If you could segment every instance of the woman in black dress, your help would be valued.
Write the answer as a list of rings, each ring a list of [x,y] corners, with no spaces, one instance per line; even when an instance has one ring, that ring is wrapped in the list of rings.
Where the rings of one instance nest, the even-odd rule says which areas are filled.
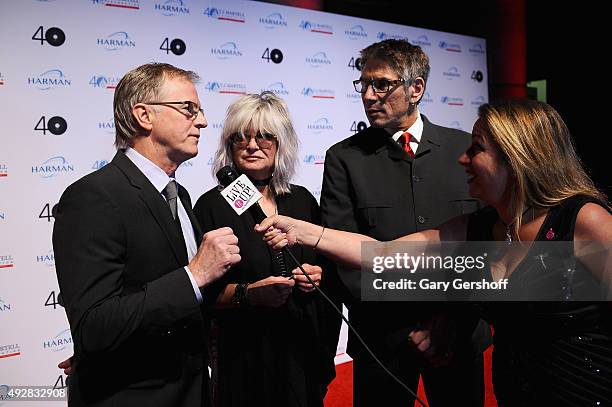
[[[284,259],[290,279],[280,275],[279,262],[272,259],[277,254],[270,250],[253,229],[255,222],[249,212],[238,217],[220,194],[219,188],[213,188],[198,199],[194,211],[204,232],[228,225],[238,237],[242,261],[226,273],[224,277],[203,292],[205,300],[212,308],[212,358],[213,398],[216,406],[283,406],[322,406],[327,385],[335,375],[334,359],[340,321],[323,302],[301,271]],[[245,95],[229,106],[218,150],[214,159],[213,174],[226,165],[232,165],[239,173],[247,175],[264,196],[259,202],[266,215],[278,213],[315,223],[320,219],[318,204],[315,199],[304,187],[290,184],[298,159],[298,141],[285,103],[271,92]],[[312,249],[297,246],[291,249],[316,284],[326,280],[328,268]]]
[[[520,242],[526,247],[527,255],[501,262],[486,277],[494,282],[507,277],[515,295],[521,296],[525,301],[488,304],[482,309],[495,328],[493,366],[494,389],[500,406],[595,406],[612,405],[612,321],[609,302],[612,273],[612,216],[605,196],[597,190],[583,169],[575,152],[568,129],[556,111],[545,103],[527,100],[512,100],[482,105],[472,133],[472,144],[458,161],[471,176],[469,183],[470,195],[490,205],[475,213],[455,218],[437,228],[421,232],[398,239],[434,242],[462,240]],[[278,229],[265,233],[270,245],[277,248],[297,241],[306,246],[313,246],[331,258],[358,266],[361,260],[360,243],[369,239],[364,236],[326,229],[280,216],[275,216],[261,223],[260,232],[272,226]],[[418,348],[426,352],[433,348],[430,331],[418,334]],[[570,257],[556,252],[558,246],[540,243],[569,241]],[[279,236],[278,230],[287,233]]]

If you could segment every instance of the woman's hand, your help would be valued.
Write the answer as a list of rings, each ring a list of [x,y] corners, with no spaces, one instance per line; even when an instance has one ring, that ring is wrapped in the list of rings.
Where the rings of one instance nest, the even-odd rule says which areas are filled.
[[[295,282],[293,279],[289,279],[285,277],[271,276],[248,285],[246,293],[247,301],[252,306],[274,307],[278,307],[284,304],[291,293]]]
[[[298,288],[305,292],[310,292],[315,290],[314,286],[310,282],[307,278],[302,272],[299,268],[295,268],[292,272]],[[305,263],[301,265],[317,287],[320,286],[322,275],[322,271],[321,267]]]
[[[255,230],[260,233],[263,233],[263,240],[274,250],[279,250],[288,245],[291,246],[297,243],[303,244],[303,242],[299,241],[299,237],[301,230],[308,225],[312,225],[305,222],[294,219],[290,217],[279,215],[273,215],[263,220],[260,224],[255,226]]]

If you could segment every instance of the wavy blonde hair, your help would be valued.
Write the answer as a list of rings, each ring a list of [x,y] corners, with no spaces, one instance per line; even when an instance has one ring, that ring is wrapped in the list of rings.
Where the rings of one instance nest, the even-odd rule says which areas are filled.
[[[232,148],[229,138],[234,134],[245,134],[252,130],[256,132],[268,133],[275,136],[278,144],[277,150],[274,160],[274,170],[270,184],[273,191],[277,196],[290,192],[290,181],[295,172],[298,161],[298,139],[290,117],[287,105],[283,100],[271,92],[266,91],[259,94],[248,94],[240,97],[228,107],[221,137],[212,168],[213,177],[221,167],[228,165],[234,166]]]
[[[494,143],[498,146],[511,171],[514,182],[512,209],[516,220],[513,230],[517,235],[521,224],[523,212],[529,207],[549,208],[570,197],[581,194],[593,197],[608,205],[606,196],[597,189],[585,170],[577,154],[568,128],[556,110],[546,103],[527,99],[514,99],[497,101],[481,105],[478,113],[479,117],[486,125]]]

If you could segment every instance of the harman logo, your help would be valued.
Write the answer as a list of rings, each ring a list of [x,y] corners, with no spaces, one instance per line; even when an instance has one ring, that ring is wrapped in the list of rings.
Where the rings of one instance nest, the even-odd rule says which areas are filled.
[[[449,106],[463,106],[464,104],[463,98],[457,97],[442,96],[440,102]]]
[[[36,262],[39,263],[46,265],[48,267],[55,267],[54,254],[52,249],[45,254],[39,255],[36,256]]]
[[[279,96],[288,96],[289,92],[282,82],[276,82],[271,84],[266,87],[261,89],[261,92],[268,91],[273,93]]]
[[[114,120],[115,119],[111,118],[106,121],[101,121],[97,123],[97,126],[99,130],[103,130],[107,133],[111,134],[115,134],[115,125]]]
[[[88,83],[95,88],[101,88],[105,89],[114,90],[121,78],[103,75],[93,75],[90,79]]]
[[[462,130],[464,130],[463,129],[459,121],[452,121],[449,125],[448,127],[455,129]]]
[[[345,35],[354,40],[357,39],[362,38],[366,38],[368,37],[367,33],[363,27],[364,26],[357,24],[359,25],[355,25],[348,29],[344,31]]]
[[[478,43],[473,45],[467,50],[473,55],[481,55],[485,53],[485,51],[482,45],[483,44]]]
[[[194,165],[192,160],[191,160],[183,162],[179,166],[179,168],[190,168]]]
[[[41,178],[51,178],[56,176],[62,173],[70,172],[74,172],[74,166],[67,161],[65,157],[61,156],[57,156],[48,159],[38,166],[31,166],[32,170],[31,170],[33,174],[39,174]]]
[[[1,164],[0,162],[0,177],[7,177],[8,175],[8,169],[6,165],[7,164]]]
[[[281,13],[276,12],[270,14],[265,17],[259,17],[259,23],[264,25],[266,28],[271,29],[282,27],[288,27],[287,21],[283,17]]]
[[[119,31],[108,35],[106,38],[98,38],[96,41],[97,44],[101,46],[108,51],[115,51],[119,50],[124,49],[134,48],[136,45],[135,40],[131,39],[128,33],[124,31]]]
[[[204,10],[203,14],[211,18],[224,21],[231,22],[245,23],[246,19],[245,14],[241,11],[222,9],[213,7],[209,7]]]
[[[157,3],[153,6],[155,10],[161,12],[161,14],[165,16],[169,16],[182,15],[189,14],[190,12],[189,8],[185,7],[183,0],[168,0],[162,3]]]
[[[16,344],[0,345],[0,359],[5,358],[16,356],[19,356],[21,353],[19,344],[15,343]]]
[[[321,194],[321,189],[315,189],[310,191],[315,198],[320,198]]]
[[[408,39],[405,35],[397,34],[392,34],[384,32],[378,32],[376,36],[377,39],[382,41],[383,40],[389,39],[404,40],[408,40]]]
[[[310,155],[305,155],[304,158],[303,162],[306,164],[315,165],[320,165],[324,164],[324,162],[325,156],[323,155],[317,154],[319,155],[308,154]]]
[[[138,0],[92,0],[93,5],[104,5],[102,6],[121,8],[128,9],[139,10],[140,8]]]
[[[417,45],[423,47],[430,47],[431,45],[431,43],[426,35],[421,35],[412,41],[410,42],[414,45]]]
[[[42,73],[37,77],[30,77],[27,79],[28,85],[34,86],[40,90],[45,90],[54,89],[71,85],[71,80],[67,78],[65,74],[59,69],[52,69]]]
[[[323,89],[308,87],[304,87],[301,93],[304,97],[312,98],[317,99],[335,99],[335,92],[331,89]]]
[[[65,329],[59,333],[51,339],[43,342],[43,349],[49,349],[55,352],[61,351],[67,348],[73,344],[70,329]]]
[[[486,102],[485,98],[483,96],[479,96],[477,97],[471,101],[471,105],[475,107],[478,107]]]
[[[305,58],[306,63],[310,64],[313,67],[317,68],[324,65],[331,65],[331,61],[327,56],[325,52],[321,51],[316,53],[309,57]]]
[[[223,125],[225,123],[222,121],[220,122],[215,122],[211,124],[209,124],[209,127],[213,129],[219,130],[223,129]]]
[[[211,54],[215,56],[219,59],[225,60],[231,57],[242,57],[242,52],[238,48],[235,42],[227,42],[216,48],[211,48]]]
[[[307,125],[307,130],[314,134],[319,134],[324,131],[333,131],[334,128],[333,125],[329,119],[325,117],[322,117]]]
[[[333,26],[326,24],[322,24],[306,20],[302,20],[299,25],[299,27],[306,31],[323,34],[333,35]]]
[[[10,311],[11,309],[11,304],[4,301],[2,300],[4,299],[0,298],[0,313]]]
[[[0,268],[10,268],[14,267],[13,255],[0,255]]]
[[[228,83],[211,81],[206,84],[205,89],[210,92],[224,94],[245,94],[247,93],[246,89],[246,85],[241,83]]]
[[[456,66],[452,66],[442,73],[442,76],[446,78],[447,79],[451,80],[462,77],[457,67]]]
[[[446,50],[444,51],[452,52],[461,53],[462,51],[461,45],[456,43],[449,43],[445,41],[440,41],[438,45],[439,47],[440,48]]]

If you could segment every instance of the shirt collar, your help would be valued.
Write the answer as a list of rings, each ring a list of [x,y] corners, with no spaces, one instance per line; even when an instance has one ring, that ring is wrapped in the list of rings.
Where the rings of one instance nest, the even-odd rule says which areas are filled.
[[[157,189],[160,194],[171,180],[175,179],[174,177],[170,177],[160,168],[151,161],[132,148],[130,147],[126,147],[125,154],[153,185]]]
[[[422,137],[424,124],[419,111],[417,111],[417,117],[414,123],[407,129],[402,130],[392,133],[387,129],[385,129],[388,133],[392,135],[392,137],[396,142],[402,134],[406,131],[410,133],[413,139],[410,141],[419,143]]]

